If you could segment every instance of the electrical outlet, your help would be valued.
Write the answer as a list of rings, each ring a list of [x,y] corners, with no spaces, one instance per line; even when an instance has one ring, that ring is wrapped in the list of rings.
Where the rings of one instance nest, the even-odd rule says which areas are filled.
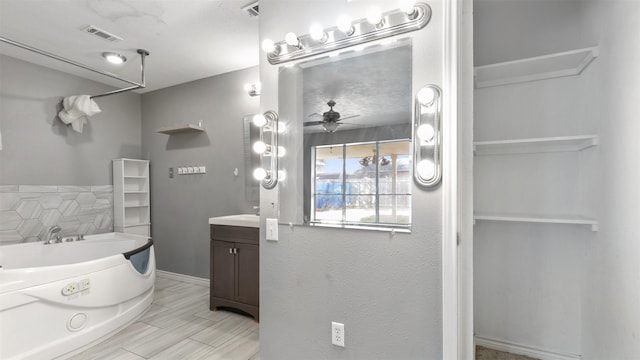
[[[335,322],[330,323],[332,324],[331,328],[332,344],[335,345],[343,347],[345,346],[345,335],[344,324]]]
[[[266,240],[277,241],[278,241],[278,219],[276,218],[267,218],[266,221]]]

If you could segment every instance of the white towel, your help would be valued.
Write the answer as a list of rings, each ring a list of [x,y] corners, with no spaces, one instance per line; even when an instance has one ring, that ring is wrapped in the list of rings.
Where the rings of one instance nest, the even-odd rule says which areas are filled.
[[[80,95],[76,96],[71,96],[63,98],[63,110],[59,112],[59,118],[66,124],[71,124],[74,131],[82,133],[84,124],[86,124],[88,117],[101,112],[101,111],[97,104],[91,99],[89,95]]]

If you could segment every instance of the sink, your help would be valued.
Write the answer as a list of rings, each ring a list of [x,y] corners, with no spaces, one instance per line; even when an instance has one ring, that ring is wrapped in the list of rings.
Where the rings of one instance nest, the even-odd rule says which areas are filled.
[[[240,226],[243,227],[253,227],[258,228],[260,225],[260,217],[254,214],[240,214],[238,215],[234,215],[215,217],[209,218],[209,224],[214,225]]]

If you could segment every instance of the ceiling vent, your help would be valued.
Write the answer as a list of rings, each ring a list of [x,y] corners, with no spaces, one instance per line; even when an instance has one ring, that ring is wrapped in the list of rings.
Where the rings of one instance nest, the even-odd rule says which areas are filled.
[[[82,31],[100,38],[107,41],[112,42],[122,41],[124,39],[120,37],[110,33],[104,30],[97,28],[93,26],[89,25],[82,29],[81,28]]]
[[[248,4],[243,7],[242,8],[242,9],[250,14],[250,16],[258,16],[259,14],[259,6],[258,1],[256,1]]]

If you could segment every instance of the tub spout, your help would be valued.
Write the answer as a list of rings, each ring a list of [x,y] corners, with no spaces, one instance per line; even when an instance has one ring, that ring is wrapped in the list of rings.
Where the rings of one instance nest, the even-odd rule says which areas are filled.
[[[58,243],[62,242],[61,228],[59,226],[55,225],[51,227],[50,227],[47,232],[45,236],[44,242],[45,246],[47,244]]]

